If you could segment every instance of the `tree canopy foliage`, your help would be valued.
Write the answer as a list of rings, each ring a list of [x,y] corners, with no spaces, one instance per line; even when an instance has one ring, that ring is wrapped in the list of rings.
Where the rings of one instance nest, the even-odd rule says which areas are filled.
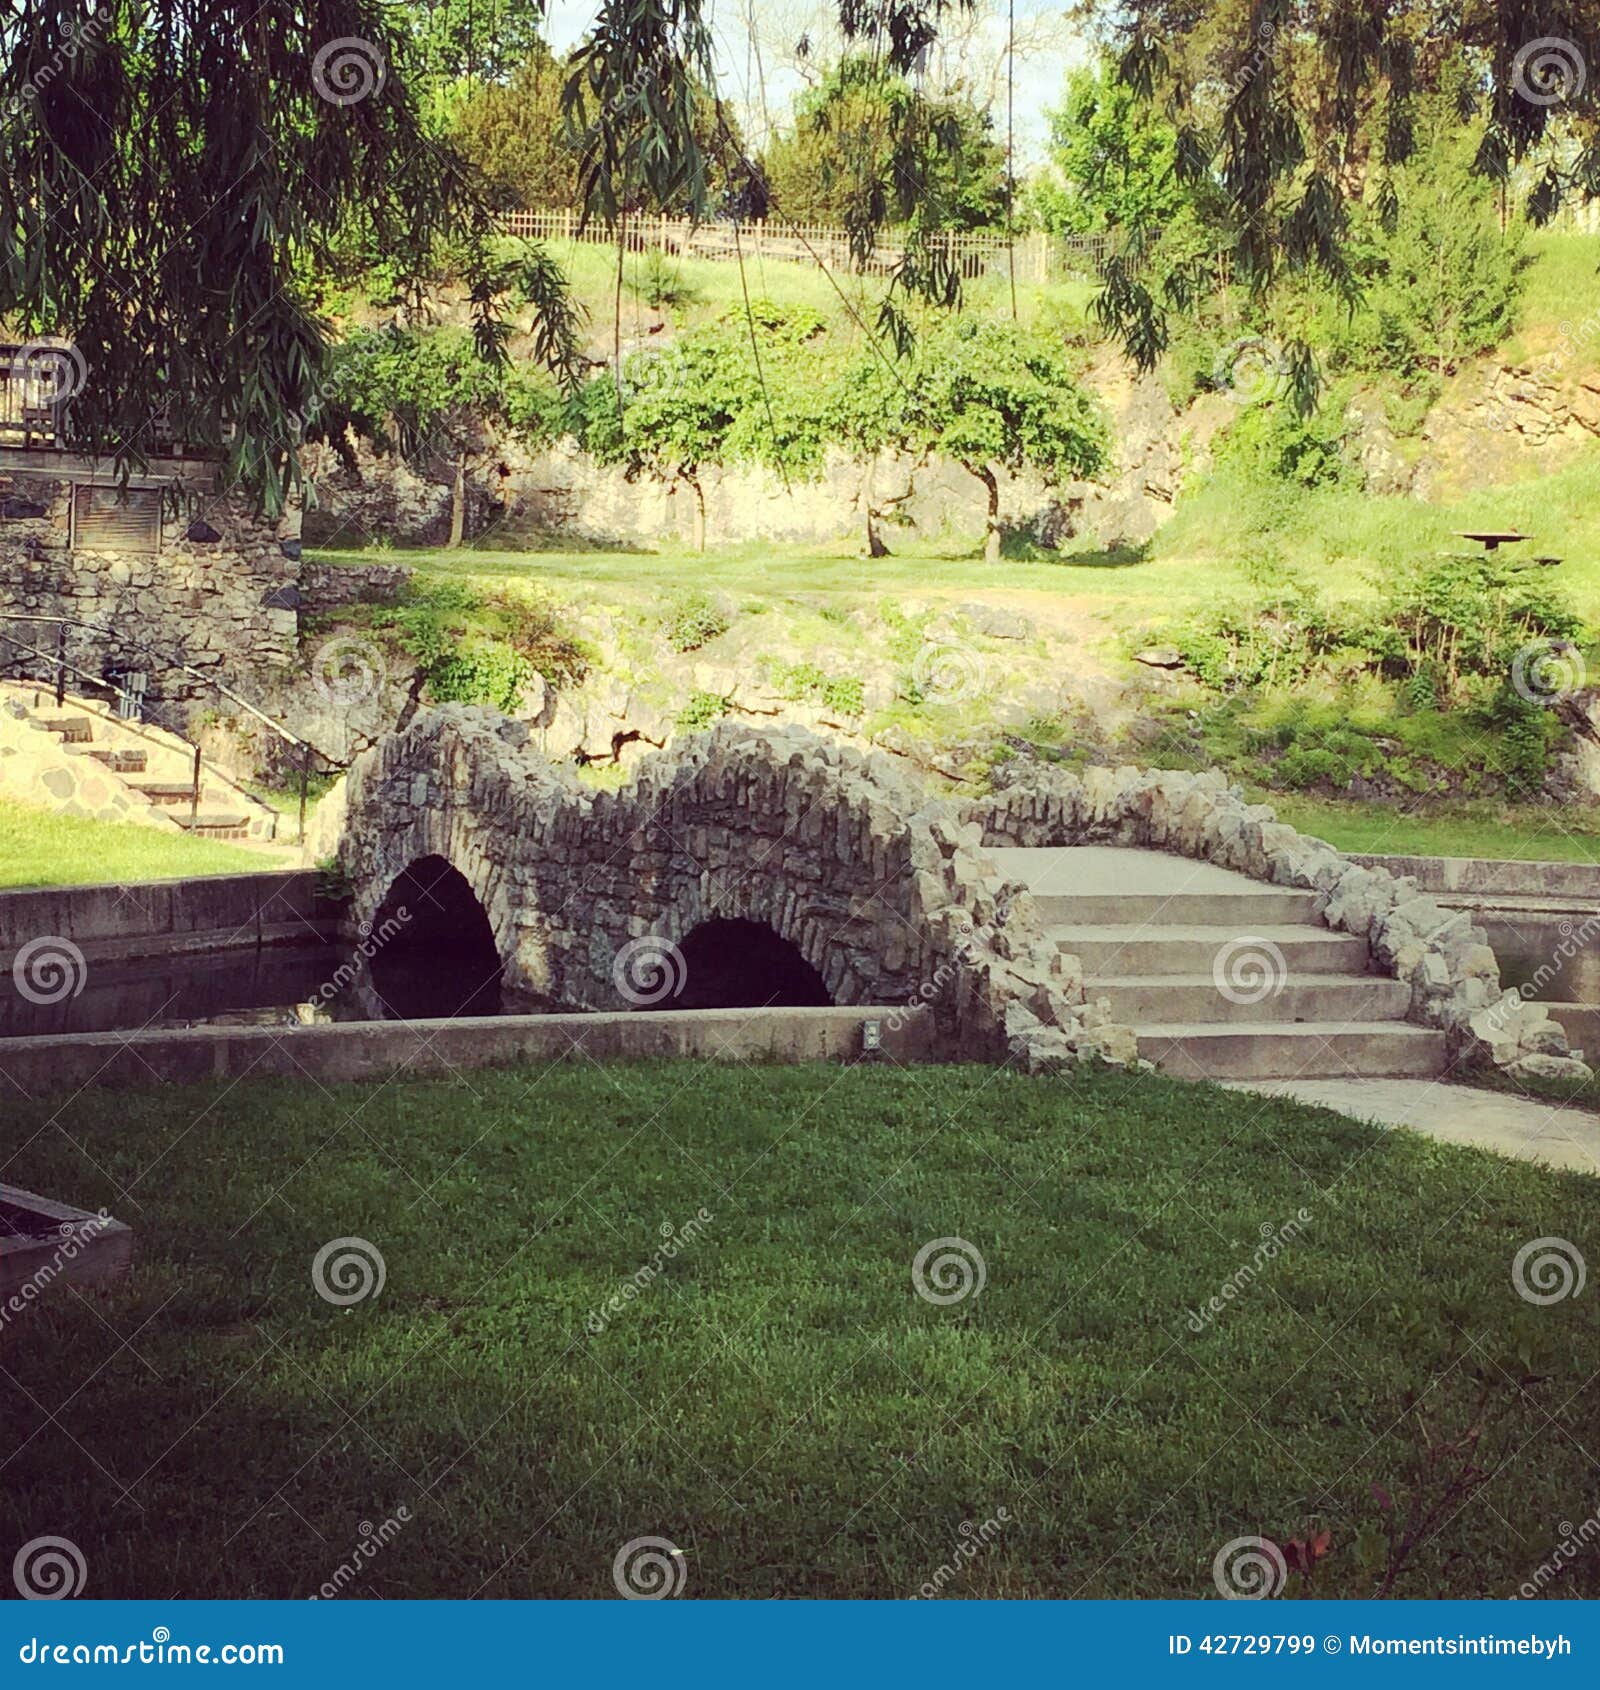
[[[1422,0],[1394,7],[1367,0],[1224,0],[1199,8],[1184,0],[1085,0],[1078,10],[1098,24],[1118,56],[1118,76],[1134,95],[1163,114],[1176,130],[1175,174],[1182,183],[1216,182],[1225,198],[1232,271],[1256,293],[1268,293],[1284,280],[1314,272],[1353,300],[1359,290],[1351,255],[1354,209],[1369,205],[1388,226],[1398,210],[1396,175],[1417,149],[1418,101],[1455,85],[1459,118],[1478,127],[1473,169],[1492,183],[1521,187],[1535,221],[1549,217],[1566,198],[1600,195],[1600,135],[1593,81],[1600,63],[1600,13],[1591,0]],[[1111,267],[1098,307],[1101,319],[1147,367],[1166,346],[1168,314],[1185,307],[1193,284],[1181,271],[1169,271],[1154,284],[1140,273],[1144,251],[1161,233],[1148,217],[1134,227],[1127,251]],[[1317,381],[1309,345],[1287,349],[1294,394],[1309,404]]]
[[[1003,220],[1006,190],[1004,149],[994,139],[990,116],[964,96],[928,99],[905,77],[887,71],[871,58],[857,56],[833,64],[822,82],[799,99],[792,128],[774,139],[761,158],[766,185],[774,202],[793,220],[840,225],[865,218],[898,223],[929,215],[941,226],[966,229],[992,226]],[[910,148],[925,156],[925,163],[911,177],[899,174],[896,155]],[[926,198],[920,206],[912,197],[919,188]]]

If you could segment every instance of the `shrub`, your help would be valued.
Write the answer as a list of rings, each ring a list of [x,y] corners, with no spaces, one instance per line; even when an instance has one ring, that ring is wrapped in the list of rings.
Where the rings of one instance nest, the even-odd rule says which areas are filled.
[[[731,624],[729,616],[704,595],[694,594],[681,599],[669,612],[664,622],[664,627],[669,644],[680,654],[697,650],[727,631]]]
[[[684,732],[702,731],[729,713],[730,703],[726,696],[706,691],[696,691],[691,693],[677,718],[677,727]]]

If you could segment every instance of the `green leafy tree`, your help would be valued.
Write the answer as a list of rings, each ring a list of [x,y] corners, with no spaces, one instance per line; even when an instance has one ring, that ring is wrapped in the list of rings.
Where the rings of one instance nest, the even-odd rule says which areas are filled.
[[[930,100],[876,60],[850,58],[834,66],[822,83],[799,100],[792,130],[772,141],[761,160],[767,188],[786,216],[798,221],[842,225],[911,221],[920,207],[925,222],[961,229],[993,226],[1004,219],[1005,157],[987,113],[961,96]]]
[[[821,318],[804,308],[787,309],[756,299],[747,314],[734,314],[691,332],[658,349],[640,350],[624,360],[619,379],[601,378],[588,383],[574,408],[573,433],[598,462],[621,465],[630,479],[645,475],[670,491],[687,487],[693,498],[693,546],[704,550],[706,535],[705,472],[737,464],[757,464],[789,477],[815,476],[823,465],[827,441],[819,395]]]
[[[1168,223],[1189,205],[1192,195],[1176,174],[1177,129],[1169,119],[1142,102],[1116,75],[1111,61],[1104,59],[1069,72],[1062,105],[1050,112],[1050,161],[1055,170],[1030,191],[1030,209],[1044,227],[1055,233],[1078,234],[1125,227]]]
[[[1523,269],[1520,222],[1502,231],[1495,189],[1472,165],[1476,137],[1438,103],[1434,105],[1424,145],[1395,174],[1395,207],[1390,230],[1372,230],[1366,263],[1357,260],[1363,287],[1359,317],[1375,325],[1379,363],[1406,373],[1430,372],[1441,377],[1454,371],[1464,359],[1497,345],[1512,332]]]
[[[1591,96],[1596,63],[1600,63],[1600,13],[1591,0],[1426,0],[1414,5],[1374,6],[1367,0],[1223,0],[1198,8],[1188,0],[1120,0],[1115,8],[1088,0],[1079,10],[1098,15],[1118,56],[1118,75],[1141,100],[1171,117],[1177,128],[1176,172],[1186,184],[1215,183],[1227,205],[1231,270],[1259,300],[1309,274],[1342,291],[1352,305],[1359,291],[1351,251],[1361,234],[1354,207],[1371,204],[1388,224],[1399,209],[1394,175],[1416,152],[1418,100],[1443,88],[1460,53],[1471,73],[1465,92],[1481,122],[1473,168],[1508,192],[1514,175],[1528,181],[1527,207],[1536,222],[1547,219],[1564,200],[1600,196],[1600,107]],[[1166,349],[1168,316],[1187,308],[1186,277],[1150,278],[1140,273],[1144,242],[1160,232],[1145,219],[1124,254],[1109,266],[1096,314],[1146,368]],[[1308,342],[1287,347],[1287,372],[1297,406],[1313,404],[1319,376]]]
[[[406,28],[415,42],[420,70],[432,82],[447,83],[469,78],[489,82],[503,81],[531,56],[545,49],[541,36],[546,5],[545,0],[411,0],[403,9]]]
[[[457,149],[481,174],[493,203],[505,208],[564,209],[576,206],[577,158],[566,137],[561,102],[565,74],[547,47],[538,42],[505,83],[490,83],[476,88],[458,109],[452,135]]]
[[[553,383],[533,369],[483,357],[472,335],[462,328],[442,327],[408,331],[391,328],[354,335],[336,349],[328,407],[317,417],[314,431],[348,450],[347,428],[371,440],[379,449],[393,451],[419,472],[447,475],[452,490],[448,545],[459,548],[465,538],[467,470],[471,455],[490,446],[500,433],[510,433],[533,445],[558,434],[563,412]]]
[[[960,317],[943,332],[926,338],[916,393],[916,430],[926,448],[955,460],[983,484],[986,492],[986,561],[998,561],[1001,542],[1000,475],[1034,469],[1053,479],[1064,474],[1078,479],[1094,474],[1105,460],[1106,430],[1090,396],[1077,383],[1056,345],[1008,320]]]
[[[622,466],[630,480],[646,475],[670,492],[687,486],[693,498],[693,547],[703,552],[706,538],[705,473],[731,460],[730,437],[749,389],[740,384],[737,360],[729,360],[727,335],[714,327],[685,336],[663,349],[636,352],[626,359],[618,381],[606,376],[588,383],[579,396],[575,412],[575,433],[598,463]]]
[[[895,453],[917,450],[914,395],[908,383],[909,373],[871,342],[837,361],[822,404],[822,424],[825,437],[842,445],[863,470],[856,501],[863,520],[866,553],[871,559],[890,555],[879,526],[891,507],[909,497],[914,487],[914,469],[908,473],[902,492],[885,499],[881,487],[885,462]]]
[[[249,10],[177,0],[118,0],[92,9],[79,0],[46,0],[0,11],[0,317],[24,338],[61,334],[73,340],[88,375],[75,385],[65,428],[81,449],[131,466],[150,453],[155,409],[175,438],[223,457],[227,479],[252,487],[274,509],[298,480],[298,426],[325,385],[331,336],[311,305],[316,281],[356,236],[409,276],[426,275],[439,242],[487,231],[464,161],[428,134],[413,91],[414,51],[394,8],[374,0],[264,0]],[[476,280],[483,351],[495,352],[492,294]]]

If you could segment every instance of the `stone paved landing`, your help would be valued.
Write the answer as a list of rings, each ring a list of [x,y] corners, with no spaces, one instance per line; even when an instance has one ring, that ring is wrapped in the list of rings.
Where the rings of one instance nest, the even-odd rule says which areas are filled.
[[[1219,892],[1272,894],[1276,888],[1217,865],[1162,851],[1119,847],[1074,846],[1049,848],[987,847],[987,851],[1007,875],[1020,880],[1036,893],[1089,896],[1109,894],[1152,895]]]
[[[1513,1158],[1600,1176],[1600,1116],[1572,1106],[1527,1099],[1492,1090],[1426,1080],[1399,1079],[1226,1081],[1228,1089],[1290,1097],[1300,1102],[1329,1108],[1356,1119],[1387,1127],[1405,1127],[1441,1141],[1483,1149]]]

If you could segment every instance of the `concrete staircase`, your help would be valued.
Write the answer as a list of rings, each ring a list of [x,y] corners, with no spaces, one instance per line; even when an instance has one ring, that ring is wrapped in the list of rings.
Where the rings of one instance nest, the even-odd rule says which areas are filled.
[[[196,789],[194,748],[180,737],[153,724],[121,721],[104,702],[67,694],[58,706],[53,691],[32,684],[0,680],[0,707],[52,737],[67,755],[93,758],[128,792],[135,820],[212,839],[266,843],[276,838],[278,813],[213,767],[202,766]]]
[[[1135,1028],[1141,1056],[1180,1078],[1210,1079],[1430,1077],[1445,1071],[1446,1049],[1443,1033],[1406,1023],[1409,988],[1372,970],[1366,940],[1333,931],[1319,922],[1312,895],[1267,885],[1210,864],[1156,851],[1095,847],[1048,849],[995,848],[991,853],[1007,876],[1029,886],[1053,935],[1082,960],[1087,995],[1108,998],[1117,1019]]]

